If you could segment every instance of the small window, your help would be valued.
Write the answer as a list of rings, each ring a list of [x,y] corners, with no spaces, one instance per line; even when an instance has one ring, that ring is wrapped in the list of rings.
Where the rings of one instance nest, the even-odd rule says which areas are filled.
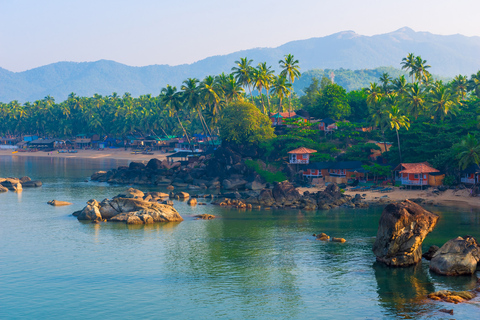
[[[414,179],[418,179],[418,177],[419,179],[418,174],[414,174]]]
[[[427,178],[425,174],[424,173],[423,179],[425,179],[426,181]]]

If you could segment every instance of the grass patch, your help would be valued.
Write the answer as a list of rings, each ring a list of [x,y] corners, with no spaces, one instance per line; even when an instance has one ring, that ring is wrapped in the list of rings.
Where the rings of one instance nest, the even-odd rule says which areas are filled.
[[[254,170],[256,172],[268,183],[279,182],[287,180],[286,176],[283,172],[279,171],[272,171],[264,169],[262,169],[259,161],[251,160],[246,159],[248,160],[244,160],[245,165],[249,168]]]

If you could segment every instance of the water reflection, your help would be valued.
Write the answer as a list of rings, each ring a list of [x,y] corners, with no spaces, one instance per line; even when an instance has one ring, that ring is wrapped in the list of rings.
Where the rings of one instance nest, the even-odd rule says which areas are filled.
[[[393,268],[377,262],[373,264],[375,276],[377,283],[377,292],[379,296],[380,304],[386,310],[387,314],[397,314],[402,315],[421,314],[427,311],[431,307],[420,302],[425,299],[427,294],[435,291],[435,287],[425,266],[420,263],[414,266],[405,268]]]

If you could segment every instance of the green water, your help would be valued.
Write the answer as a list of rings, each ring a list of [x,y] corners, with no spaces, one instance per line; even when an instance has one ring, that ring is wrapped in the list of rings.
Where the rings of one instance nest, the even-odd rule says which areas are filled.
[[[414,318],[443,319],[452,317],[438,311],[443,308],[454,309],[456,319],[480,319],[480,299],[476,298],[472,303],[457,305],[427,301],[422,297],[431,292],[443,289],[465,290],[474,288],[476,277],[447,278],[431,274],[426,261],[413,268],[394,269],[377,264],[371,250],[382,208],[357,210],[345,209],[311,212],[295,210],[240,211],[212,206],[190,207],[181,202],[175,202],[175,207],[184,218],[184,222],[132,227],[121,223],[80,223],[70,213],[82,208],[87,200],[110,198],[127,187],[84,181],[96,170],[113,168],[127,163],[121,161],[7,157],[0,157],[0,177],[26,175],[45,182],[42,188],[26,189],[20,194],[10,192],[0,195],[0,319],[321,319],[373,319]],[[432,244],[441,245],[448,240],[459,235],[469,234],[480,238],[480,213],[471,210],[429,208],[441,215],[440,222],[424,243],[424,251]],[[315,240],[312,234],[321,232],[347,239],[346,243],[328,243]],[[200,213],[215,214],[218,219],[208,221],[194,220],[193,215]],[[45,203],[53,199],[72,202],[73,206],[51,207]]]

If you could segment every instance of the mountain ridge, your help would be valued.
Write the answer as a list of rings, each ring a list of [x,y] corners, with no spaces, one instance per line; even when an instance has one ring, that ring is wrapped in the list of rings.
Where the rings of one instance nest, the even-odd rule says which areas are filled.
[[[21,102],[38,100],[50,95],[59,100],[65,100],[70,92],[74,92],[81,96],[91,96],[95,93],[106,95],[116,92],[120,93],[129,92],[134,96],[145,94],[157,95],[161,88],[169,84],[179,87],[186,78],[197,78],[202,79],[207,75],[216,75],[222,72],[230,72],[236,60],[245,56],[253,60],[252,66],[265,61],[279,72],[278,61],[286,54],[291,53],[300,61],[301,72],[317,69],[339,69],[360,70],[394,66],[399,68],[401,59],[411,52],[422,57],[432,66],[430,71],[441,76],[452,77],[458,74],[469,76],[480,69],[480,36],[468,37],[460,34],[448,35],[436,35],[429,32],[417,32],[405,26],[392,32],[370,36],[361,35],[350,30],[338,32],[324,37],[318,37],[302,40],[294,40],[274,48],[253,48],[222,55],[211,56],[193,63],[173,66],[163,64],[135,67],[104,59],[92,62],[70,62],[62,61],[20,72],[13,72],[0,67],[0,101],[5,102],[16,100]]]

